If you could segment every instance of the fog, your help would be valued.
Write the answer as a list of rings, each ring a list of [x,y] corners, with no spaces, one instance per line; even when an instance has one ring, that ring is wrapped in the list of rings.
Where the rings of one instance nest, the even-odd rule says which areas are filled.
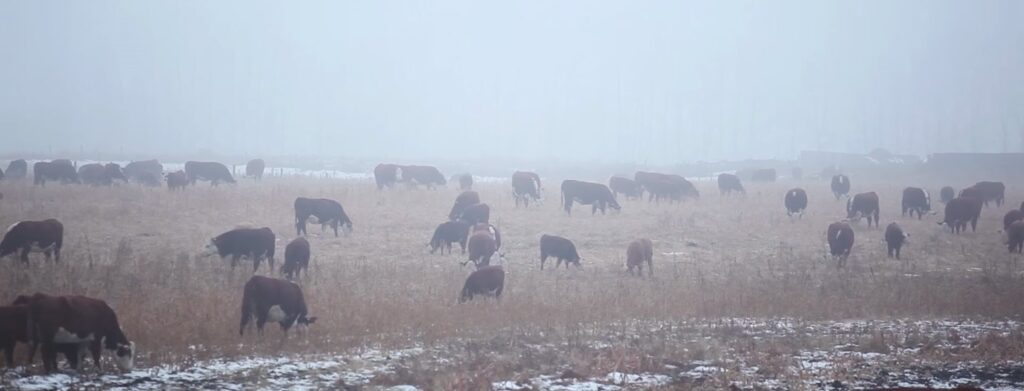
[[[802,150],[865,152],[876,147],[922,156],[934,152],[1024,152],[1024,3],[1017,1],[907,1],[783,2],[596,1],[434,2],[370,1],[322,2],[192,1],[0,1],[0,153],[56,154],[61,151],[162,155],[202,151],[242,156],[298,155],[403,159],[477,159],[482,157],[654,163],[753,158],[794,158]]]

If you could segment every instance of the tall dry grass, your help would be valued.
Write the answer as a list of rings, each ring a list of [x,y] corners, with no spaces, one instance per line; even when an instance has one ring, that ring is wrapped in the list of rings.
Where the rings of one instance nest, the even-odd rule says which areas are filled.
[[[508,184],[477,184],[483,200],[492,206],[492,222],[502,230],[508,273],[503,301],[480,300],[456,306],[456,298],[470,267],[459,267],[463,255],[431,255],[426,245],[435,225],[443,221],[457,193],[455,189],[378,191],[368,182],[305,178],[269,178],[260,183],[245,181],[235,186],[196,186],[179,193],[133,186],[100,188],[3,182],[0,186],[0,225],[26,219],[59,218],[66,227],[62,263],[47,263],[36,254],[27,268],[14,258],[2,259],[0,301],[25,293],[82,294],[104,299],[114,307],[129,337],[138,343],[144,364],[217,356],[284,351],[330,351],[369,344],[404,346],[460,336],[531,335],[583,335],[594,327],[622,320],[733,316],[786,316],[811,319],[972,316],[1015,317],[1024,312],[1020,259],[1008,255],[997,234],[1004,209],[986,208],[978,232],[954,236],[934,224],[941,214],[920,220],[899,217],[900,187],[892,184],[857,185],[857,190],[878,190],[882,200],[882,229],[856,226],[857,241],[847,268],[839,269],[825,255],[824,231],[827,224],[845,216],[845,203],[833,200],[826,182],[801,182],[810,195],[809,211],[800,221],[787,218],[781,201],[785,191],[796,183],[749,184],[746,197],[719,197],[712,184],[701,182],[702,200],[671,205],[624,200],[622,212],[591,216],[588,208],[576,208],[571,219],[559,210],[556,182],[548,181],[545,206],[515,209]],[[242,287],[252,272],[246,265],[232,272],[218,257],[198,257],[209,238],[238,225],[268,226],[278,235],[278,266],[283,260],[283,246],[294,237],[292,202],[298,196],[339,199],[355,223],[353,234],[337,238],[310,225],[312,252],[310,276],[301,280],[311,314],[320,318],[306,336],[278,346],[279,331],[270,326],[263,338],[236,335]],[[539,270],[538,237],[546,232],[574,239],[584,259],[582,269]],[[623,265],[628,242],[646,236],[655,242],[654,279],[629,277]],[[890,221],[898,221],[912,236],[903,262],[886,258],[882,232]]]

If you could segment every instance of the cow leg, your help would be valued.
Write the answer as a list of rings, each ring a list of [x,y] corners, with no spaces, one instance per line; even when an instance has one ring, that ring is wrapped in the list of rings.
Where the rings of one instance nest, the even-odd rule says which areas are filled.
[[[29,254],[31,250],[31,245],[29,245],[23,247],[21,252],[20,259],[23,263],[27,265],[29,261]]]
[[[338,219],[332,219],[330,224],[336,238],[337,236],[338,238],[338,229],[339,223]]]
[[[546,261],[547,256],[548,255],[542,252],[540,262],[541,270],[543,270],[545,261]]]
[[[50,342],[42,344],[42,354],[44,367],[44,371],[48,374],[56,369],[56,351],[54,343]]]
[[[231,267],[232,271],[233,271],[237,264],[240,257],[241,256],[237,254],[233,254],[232,256],[231,254]]]
[[[14,368],[14,363],[13,356],[15,345],[13,342],[8,345],[3,347],[4,352],[5,364],[7,368]]]
[[[306,234],[305,233],[306,220],[309,218],[308,217],[302,218],[302,216],[297,216],[296,219],[296,228],[297,236]]]
[[[897,260],[900,260],[901,258],[901,254],[900,256],[901,251],[901,247],[899,246],[897,246],[895,250],[895,255]]]

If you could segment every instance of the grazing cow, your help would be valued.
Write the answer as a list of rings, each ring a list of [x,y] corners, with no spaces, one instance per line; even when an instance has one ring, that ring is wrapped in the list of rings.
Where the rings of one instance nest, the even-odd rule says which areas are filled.
[[[231,183],[236,183],[229,170],[224,164],[217,162],[205,162],[187,161],[184,168],[190,184],[194,186],[197,180],[210,181],[212,186],[217,186],[220,182]]]
[[[887,244],[889,258],[893,258],[900,259],[901,251],[902,246],[907,242],[909,235],[904,233],[903,229],[895,222],[889,224],[885,230],[884,237]]]
[[[839,174],[832,177],[830,186],[832,191],[834,195],[837,200],[844,196],[849,196],[850,187],[850,183],[849,178],[845,175]]]
[[[6,174],[7,179],[23,179],[27,177],[27,173],[28,169],[27,162],[23,159],[18,159],[10,162],[7,167]]]
[[[612,176],[609,181],[609,187],[612,191],[614,196],[617,198],[620,192],[629,199],[642,198],[644,189],[636,182],[634,180],[618,176]]]
[[[265,170],[266,165],[263,159],[256,158],[249,161],[246,165],[245,177],[252,177],[257,180],[261,180]]]
[[[837,222],[829,225],[827,232],[827,240],[831,254],[834,259],[838,259],[838,266],[843,266],[851,252],[855,237],[854,232],[848,223],[842,222]]]
[[[166,180],[169,191],[180,190],[184,190],[189,183],[188,177],[184,171],[180,170],[166,174]]]
[[[971,222],[972,232],[976,229],[976,224],[981,212],[982,204],[978,199],[971,197],[960,196],[946,203],[944,220],[937,224],[941,225],[945,224],[950,227],[952,233],[958,234],[965,231],[968,223]]]
[[[699,193],[691,182],[679,175],[637,171],[634,176],[634,180],[650,193],[648,201],[667,197],[673,200],[681,200],[684,198],[699,198]]]
[[[982,181],[968,188],[962,190],[960,194],[961,197],[968,196],[976,198],[982,203],[984,207],[988,207],[988,203],[991,201],[995,203],[997,207],[1001,207],[1003,205],[1005,197],[1005,185],[1001,182]]]
[[[490,260],[497,251],[498,247],[494,232],[484,231],[478,231],[474,230],[469,237],[467,246],[469,254],[468,260],[462,263],[463,266],[472,261],[478,268],[489,265]]]
[[[135,161],[128,163],[124,168],[124,173],[128,180],[133,181],[148,186],[160,186],[160,179],[163,175],[163,167],[158,160]]]
[[[751,176],[751,181],[756,182],[775,182],[777,178],[777,171],[773,168],[766,169],[759,169],[754,171]]]
[[[314,199],[299,197],[294,202],[297,235],[306,235],[306,223],[310,216],[315,216],[324,231],[329,223],[336,237],[338,236],[338,229],[339,225],[351,232],[353,228],[353,224],[350,218],[348,217],[340,203],[336,201],[328,199]]]
[[[541,270],[543,270],[544,264],[548,257],[552,257],[556,258],[556,269],[564,260],[567,270],[570,263],[574,263],[577,267],[581,267],[581,257],[579,256],[575,246],[571,241],[565,238],[547,234],[541,236],[540,241],[541,263]]]
[[[512,177],[513,193],[517,208],[521,201],[526,208],[531,198],[535,202],[540,199],[540,177],[535,173],[531,172],[515,171]]]
[[[440,248],[443,254],[445,248],[447,248],[449,254],[451,253],[452,243],[459,243],[462,253],[465,253],[467,242],[467,234],[469,231],[470,225],[465,222],[464,221],[449,221],[439,224],[436,228],[429,244],[432,254]]]
[[[487,203],[478,203],[466,207],[462,212],[459,218],[459,220],[466,222],[468,224],[473,225],[479,223],[485,223],[489,222],[490,209]]]
[[[955,198],[956,196],[955,190],[949,186],[945,186],[940,189],[940,199],[942,203],[947,203],[951,200]]]
[[[78,170],[78,175],[82,183],[95,186],[105,185],[106,186],[111,186],[114,180],[121,180],[127,183],[127,179],[124,175],[120,166],[115,163],[110,163],[103,165],[97,163],[82,165]]]
[[[398,180],[398,174],[399,166],[394,164],[388,164],[380,163],[374,169],[374,177],[378,190],[381,190],[385,187],[391,188]]]
[[[573,202],[577,202],[583,205],[592,205],[592,214],[595,214],[599,208],[604,215],[608,206],[616,210],[621,210],[621,206],[617,202],[608,187],[602,184],[572,180],[566,180],[562,182],[561,191],[562,200],[566,213],[570,215]]]
[[[3,351],[6,365],[9,368],[14,367],[13,353],[17,342],[29,343],[28,328],[28,307],[25,305],[13,305],[11,306],[0,306],[0,347]]]
[[[57,352],[63,351],[73,367],[77,366],[78,354],[60,345],[77,345],[79,352],[87,349],[91,352],[96,368],[101,368],[101,356],[103,347],[114,352],[115,364],[119,369],[127,371],[134,368],[135,344],[127,339],[120,326],[115,312],[102,300],[81,296],[53,296],[37,293],[30,297],[18,299],[28,305],[28,327],[32,342],[32,353],[41,344],[44,368],[47,373],[57,369]]]
[[[729,195],[734,192],[744,194],[746,194],[739,177],[732,174],[722,173],[717,177],[718,187],[722,195]]]
[[[460,190],[471,190],[474,182],[471,174],[466,173],[462,174],[456,175],[457,182],[459,183]]]
[[[311,252],[309,243],[304,237],[299,236],[287,244],[285,250],[285,259],[280,272],[285,275],[290,281],[293,277],[298,277],[301,271],[305,269],[308,277],[308,266]]]
[[[902,201],[902,215],[906,216],[909,210],[911,217],[916,212],[920,221],[924,213],[931,211],[931,201],[929,193],[924,189],[913,187],[908,187],[903,190]]]
[[[1011,210],[1004,215],[1004,231],[1008,230],[1011,224],[1017,221],[1024,220],[1024,211],[1016,209]]]
[[[476,191],[466,190],[458,195],[449,214],[449,220],[455,220],[460,218],[463,212],[468,206],[481,203],[479,195]]]
[[[473,299],[474,296],[492,296],[499,300],[503,289],[505,274],[502,267],[498,265],[492,266],[484,266],[479,268],[473,272],[467,277],[460,295],[459,302],[462,303]]]
[[[265,227],[261,228],[237,228],[226,232],[212,239],[206,250],[207,255],[215,251],[222,258],[231,257],[231,266],[233,271],[240,257],[247,257],[253,260],[253,272],[257,271],[261,260],[267,257],[270,270],[274,270],[275,236],[271,229]]]
[[[808,200],[805,190],[801,188],[794,188],[787,192],[784,199],[784,203],[787,210],[787,215],[791,217],[798,214],[801,218],[807,206]]]
[[[873,217],[875,226],[878,227],[880,210],[878,195],[874,192],[856,194],[852,199],[848,199],[847,210],[849,216],[846,217],[856,222],[861,218],[866,217],[868,221],[868,227],[871,227]]]
[[[433,189],[437,186],[443,186],[447,184],[447,181],[442,173],[436,167],[430,166],[423,166],[412,165],[408,166],[401,166],[401,181],[414,185],[421,184],[427,186],[428,189]]]
[[[316,321],[317,317],[308,317],[308,309],[301,288],[295,283],[285,280],[256,275],[250,278],[244,287],[243,294],[239,335],[243,335],[245,329],[252,317],[256,316],[256,325],[258,334],[262,335],[264,325],[268,322],[278,322],[286,338],[289,329],[294,325],[305,326],[312,324]]]
[[[648,264],[649,276],[653,276],[653,245],[650,239],[643,238],[632,241],[628,246],[626,257],[626,264],[628,272],[632,275],[635,268],[637,277],[641,275],[644,261]]]
[[[57,219],[49,219],[41,221],[20,221],[13,224],[8,228],[0,244],[0,258],[12,254],[21,249],[20,260],[27,264],[29,252],[43,252],[48,261],[53,254],[55,261],[60,261],[60,255],[63,239],[63,226]]]
[[[69,160],[63,159],[59,159],[51,162],[36,162],[33,166],[34,185],[38,185],[45,186],[46,181],[58,181],[62,183],[81,183],[75,168]]]
[[[1017,221],[1012,223],[1007,230],[1007,241],[1008,249],[1011,254],[1014,253],[1021,254],[1024,247],[1024,221]]]
[[[480,232],[489,233],[495,240],[496,247],[500,250],[502,242],[500,232],[495,226],[488,223],[478,223],[469,227],[470,230],[469,233],[470,236],[476,233]]]

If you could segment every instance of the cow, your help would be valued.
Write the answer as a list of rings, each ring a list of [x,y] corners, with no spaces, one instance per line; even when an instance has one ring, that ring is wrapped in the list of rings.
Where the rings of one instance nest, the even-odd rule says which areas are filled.
[[[751,176],[751,182],[775,182],[777,178],[777,171],[773,168],[766,169],[758,169],[753,172]]]
[[[380,163],[374,169],[374,177],[378,190],[382,190],[384,187],[391,188],[398,180],[398,175],[399,165],[391,164]]]
[[[878,196],[876,192],[858,193],[847,202],[847,218],[856,222],[863,217],[867,218],[869,229],[871,226],[873,217],[875,226],[878,227],[879,223],[879,215],[880,213]]]
[[[854,232],[848,223],[844,222],[837,222],[829,225],[827,231],[827,241],[832,257],[838,260],[838,266],[842,267],[850,254],[854,243],[855,237]]]
[[[976,225],[981,212],[982,204],[978,199],[971,197],[960,196],[946,203],[944,220],[938,223],[940,225],[946,224],[950,228],[952,233],[958,234],[965,231],[968,223],[971,223],[972,232],[976,229]]]
[[[742,194],[746,194],[739,177],[735,175],[726,173],[721,173],[717,179],[718,185],[721,195],[730,195],[734,192]]]
[[[263,159],[256,158],[258,159],[253,159],[247,162],[245,172],[245,177],[251,177],[257,180],[261,180],[265,170],[266,165]]]
[[[201,180],[211,182],[211,186],[216,186],[221,182],[234,184],[236,182],[231,173],[224,164],[217,162],[205,162],[189,161],[185,163],[184,170],[191,185],[195,185],[196,181]]]
[[[567,270],[570,263],[574,264],[578,267],[581,267],[581,257],[579,256],[575,246],[570,240],[563,237],[545,234],[540,237],[540,258],[541,270],[543,270],[545,261],[548,257],[552,257],[556,258],[556,269],[564,260]]]
[[[604,215],[608,206],[616,210],[621,210],[621,206],[617,202],[608,187],[602,184],[572,180],[564,180],[561,185],[561,193],[564,209],[568,215],[571,215],[572,203],[577,202],[583,205],[592,205],[592,214],[595,214],[599,208]]]
[[[468,224],[473,225],[479,223],[485,223],[489,222],[490,208],[488,204],[484,203],[478,203],[466,207],[462,212],[459,218],[459,220],[466,222]]]
[[[46,181],[58,181],[62,183],[81,183],[75,168],[69,160],[63,159],[59,159],[51,162],[36,162],[33,166],[34,185],[45,186]]]
[[[931,211],[931,201],[929,193],[924,189],[913,187],[908,187],[903,190],[902,199],[902,215],[906,216],[909,210],[911,218],[915,212],[918,214],[919,221],[921,219],[924,213]]]
[[[188,177],[184,171],[178,169],[178,171],[167,173],[165,177],[168,188],[170,191],[179,190],[184,190],[189,183]]]
[[[23,159],[18,159],[10,162],[7,167],[6,174],[6,179],[23,179],[27,177],[27,173],[28,169],[27,162]]]
[[[245,285],[243,291],[239,335],[243,335],[246,327],[252,318],[256,317],[256,326],[258,334],[262,335],[264,325],[268,322],[278,322],[286,338],[289,329],[295,325],[306,327],[314,323],[317,318],[308,316],[308,309],[301,288],[296,284],[290,281],[256,275],[251,277]]]
[[[787,192],[784,198],[784,203],[787,210],[787,215],[791,217],[794,215],[799,215],[801,219],[803,214],[806,209],[808,201],[807,195],[805,190],[801,188],[794,188]]]
[[[338,235],[338,229],[339,225],[351,232],[353,228],[353,222],[345,212],[341,204],[336,201],[328,199],[314,199],[299,197],[294,202],[297,235],[306,235],[306,223],[310,216],[315,216],[322,227],[323,232],[328,224],[331,226],[336,238]]]
[[[991,201],[995,203],[997,207],[1001,207],[1003,205],[1005,197],[1005,185],[1001,182],[982,181],[968,188],[961,190],[960,195],[961,197],[966,196],[977,198],[982,203],[984,207],[988,207],[988,203]]]
[[[646,262],[648,266],[649,276],[653,276],[653,245],[651,240],[645,238],[641,238],[633,241],[628,245],[626,255],[626,264],[627,270],[632,276],[635,268],[637,277],[642,275],[643,262]]]
[[[634,180],[650,193],[649,202],[657,198],[668,197],[673,200],[681,200],[684,198],[699,198],[699,193],[696,189],[693,184],[681,176],[678,175],[639,171],[634,174]]]
[[[430,166],[423,166],[412,165],[408,166],[401,166],[401,181],[413,185],[421,184],[427,186],[428,189],[433,189],[437,186],[443,186],[447,184],[447,181],[442,173],[436,167]]]
[[[850,187],[850,183],[849,178],[845,175],[839,174],[832,177],[830,186],[833,193],[837,201],[844,196],[849,196]]]
[[[1021,254],[1024,247],[1024,221],[1016,221],[1011,224],[1007,230],[1007,241],[1008,249],[1011,254],[1014,253]]]
[[[0,244],[0,258],[12,254],[20,249],[21,251],[20,258],[23,263],[28,263],[28,256],[30,252],[43,252],[48,261],[53,254],[54,259],[59,262],[63,239],[63,225],[56,218],[39,221],[20,221],[13,224],[8,228]]]
[[[467,278],[465,282],[459,298],[459,304],[472,300],[474,296],[490,296],[499,300],[503,290],[505,273],[502,267],[497,264],[492,266],[483,266],[472,272]]]
[[[609,180],[609,187],[613,193],[613,196],[618,197],[619,193],[622,193],[627,199],[643,198],[643,187],[633,180],[619,176],[612,176]]]
[[[456,198],[452,208],[449,214],[449,220],[455,220],[460,218],[463,212],[468,206],[481,203],[479,195],[476,191],[466,190],[459,194]]]
[[[293,276],[297,278],[302,271],[305,269],[308,277],[308,267],[311,253],[309,243],[304,237],[299,236],[287,244],[285,248],[285,259],[280,271],[287,279],[291,280]]]
[[[484,231],[478,231],[474,230],[469,237],[467,246],[469,254],[468,260],[462,263],[463,266],[469,262],[473,262],[477,268],[488,265],[493,255],[497,252],[498,248],[496,238],[494,232]]]
[[[644,187],[649,194],[649,203],[652,199],[655,203],[659,203],[663,199],[667,199],[670,203],[677,202],[682,202],[684,199],[682,186],[681,188],[679,184],[666,179],[655,179],[646,183]]]
[[[905,234],[901,227],[897,223],[893,222],[888,225],[885,231],[884,236],[887,246],[889,258],[893,258],[900,259],[901,251],[902,246],[907,242],[908,234]]]
[[[429,244],[431,248],[431,255],[440,248],[443,254],[445,248],[447,248],[449,254],[451,253],[452,243],[459,243],[463,255],[466,251],[467,239],[467,234],[469,231],[470,225],[465,222],[456,220],[457,221],[449,221],[439,224],[436,228]]]
[[[489,233],[495,240],[496,247],[500,250],[502,243],[500,231],[493,225],[488,223],[477,223],[469,226],[469,234],[470,236],[478,232],[482,232]]]
[[[521,201],[525,207],[527,207],[531,198],[535,202],[540,200],[540,177],[535,173],[531,172],[515,171],[512,176],[513,194],[517,208]]]
[[[115,163],[110,163],[103,165],[96,163],[82,165],[78,170],[78,175],[82,183],[95,186],[105,185],[106,186],[111,186],[115,180],[120,180],[127,183],[127,179],[119,165]]]
[[[28,329],[32,344],[31,351],[34,352],[37,346],[41,346],[44,368],[47,373],[57,369],[57,352],[63,351],[73,367],[77,367],[78,353],[72,354],[65,345],[77,345],[79,352],[87,349],[91,352],[95,365],[101,369],[101,356],[103,348],[113,351],[116,366],[121,370],[128,371],[134,368],[135,344],[128,340],[121,328],[114,310],[102,300],[83,296],[50,296],[39,292],[30,297],[19,298],[19,302],[26,303],[28,310]]]
[[[1004,231],[1008,230],[1011,224],[1017,221],[1024,220],[1024,211],[1018,209],[1014,209],[1007,212],[1004,216],[1003,223],[1004,221]]]
[[[265,257],[268,261],[270,270],[274,270],[274,258],[276,237],[270,228],[265,227],[261,228],[237,228],[226,232],[212,239],[206,248],[204,256],[216,252],[222,259],[230,257],[232,271],[241,257],[249,257],[253,262],[253,272],[257,271],[260,263]]]
[[[24,305],[12,305],[10,306],[0,306],[0,347],[3,351],[6,365],[9,368],[14,367],[14,361],[13,354],[17,342],[29,343],[28,322],[28,306]]]
[[[940,201],[945,204],[956,197],[955,189],[949,186],[945,186],[940,189]]]
[[[153,160],[135,161],[128,163],[124,168],[124,174],[129,181],[133,181],[148,186],[160,186],[160,179],[163,175],[163,167],[158,160],[154,159]]]
[[[456,174],[454,182],[458,182],[460,190],[471,190],[474,182],[471,174],[465,173],[463,174]]]

